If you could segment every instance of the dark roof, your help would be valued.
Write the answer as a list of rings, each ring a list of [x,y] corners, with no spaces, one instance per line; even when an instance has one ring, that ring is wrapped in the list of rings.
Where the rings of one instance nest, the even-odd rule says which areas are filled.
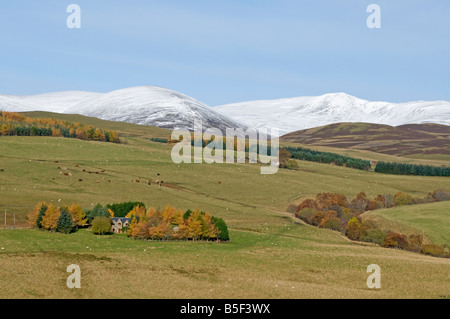
[[[123,224],[126,221],[131,221],[131,218],[119,217],[113,217],[110,219],[114,222],[117,222],[119,219]]]

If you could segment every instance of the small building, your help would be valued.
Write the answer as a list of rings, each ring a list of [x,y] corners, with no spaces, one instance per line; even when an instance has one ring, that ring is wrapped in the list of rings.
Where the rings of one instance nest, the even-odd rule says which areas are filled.
[[[131,218],[119,217],[114,217],[112,218],[111,219],[111,232],[121,234],[119,233],[123,233],[124,229],[124,228],[128,227],[129,224],[131,220]]]

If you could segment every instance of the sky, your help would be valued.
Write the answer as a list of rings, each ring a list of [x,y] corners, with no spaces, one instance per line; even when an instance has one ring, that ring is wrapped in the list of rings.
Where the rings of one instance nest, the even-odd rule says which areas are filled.
[[[195,98],[211,106],[244,101],[318,95],[336,92],[343,92],[368,100],[399,102],[418,100],[450,100],[450,0],[174,0],[87,1],[83,0],[0,1],[0,94],[26,95],[71,90],[102,92],[142,85],[155,85],[175,90]],[[81,28],[68,29],[66,21],[70,14],[65,11],[72,2],[81,8]],[[373,3],[380,7],[381,28],[368,28],[366,21],[369,16],[367,6]]]

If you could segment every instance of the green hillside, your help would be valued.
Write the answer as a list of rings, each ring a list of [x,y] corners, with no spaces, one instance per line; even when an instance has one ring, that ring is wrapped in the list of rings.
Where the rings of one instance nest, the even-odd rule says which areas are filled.
[[[395,193],[399,191],[422,197],[438,188],[450,188],[449,178],[386,175],[323,164],[299,161],[299,171],[281,169],[275,175],[261,175],[258,164],[174,164],[170,158],[171,145],[149,141],[150,137],[167,137],[165,130],[122,123],[107,122],[70,115],[61,115],[105,129],[113,128],[126,137],[125,144],[118,144],[51,137],[0,137],[0,213],[7,209],[7,227],[12,226],[14,212],[17,225],[25,225],[27,213],[40,200],[62,206],[75,202],[88,209],[97,203],[105,204],[123,201],[142,201],[149,207],[163,207],[169,204],[181,209],[201,209],[225,220],[230,228],[230,242],[221,244],[212,242],[161,242],[133,240],[121,235],[96,236],[85,230],[68,235],[25,229],[0,230],[0,298],[20,297],[31,298],[101,298],[108,297],[155,298],[445,298],[450,290],[447,274],[450,268],[450,260],[352,242],[335,232],[305,225],[284,211],[289,204],[322,192],[337,192],[353,197],[362,190],[371,198],[380,193]],[[70,290],[65,286],[66,268],[71,262],[82,266],[82,289]],[[382,290],[371,290],[366,287],[367,266],[373,263],[379,264],[383,272]],[[155,180],[164,180],[161,190]],[[4,221],[1,213],[0,225]]]
[[[422,234],[429,242],[441,245],[450,245],[450,202],[444,202],[397,207],[389,209],[378,210],[367,212],[362,215],[363,219],[372,221],[380,228],[384,230],[390,230],[406,234]]]

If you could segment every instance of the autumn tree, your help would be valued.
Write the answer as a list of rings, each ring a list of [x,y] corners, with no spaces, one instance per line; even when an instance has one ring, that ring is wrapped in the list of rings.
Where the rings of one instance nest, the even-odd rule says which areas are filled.
[[[28,222],[31,226],[35,227],[42,228],[42,227],[41,223],[44,215],[48,207],[48,204],[44,202],[39,202],[33,209],[28,216]]]
[[[78,226],[83,226],[87,224],[88,220],[86,217],[84,210],[83,210],[79,204],[71,204],[68,208],[68,210],[71,215],[73,220],[76,224]]]
[[[354,218],[350,219],[347,225],[346,230],[345,232],[348,238],[352,240],[358,240],[362,237],[363,233],[364,230],[362,225],[355,216]]]
[[[44,216],[43,216],[41,224],[43,229],[50,230],[56,230],[58,225],[58,221],[60,216],[60,209],[55,207],[54,205],[50,204],[45,212]]]
[[[285,149],[283,149],[279,151],[279,166],[283,168],[285,168],[288,162],[292,155],[292,153]]]

